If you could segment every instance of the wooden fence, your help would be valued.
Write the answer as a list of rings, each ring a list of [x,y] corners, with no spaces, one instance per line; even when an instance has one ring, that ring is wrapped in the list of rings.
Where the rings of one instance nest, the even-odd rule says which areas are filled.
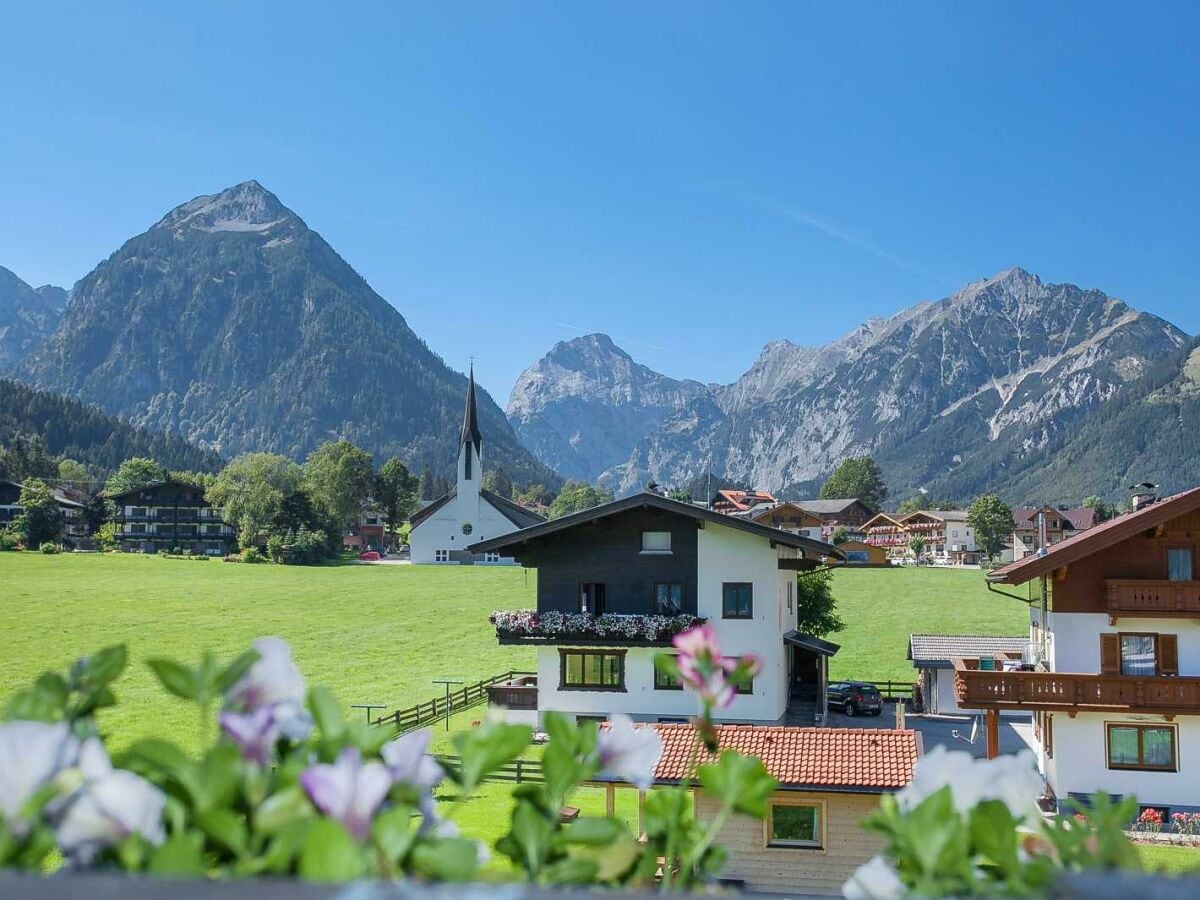
[[[374,725],[393,725],[400,734],[445,719],[447,715],[447,696],[443,695],[421,704],[397,710],[372,721]],[[487,687],[513,680],[536,676],[534,672],[508,671],[462,687],[450,692],[448,696],[450,714],[487,702]]]
[[[535,759],[523,759],[519,758],[500,767],[492,773],[488,775],[486,780],[516,782],[544,782],[541,760]],[[437,759],[445,768],[456,771],[461,767],[461,757],[456,755],[438,755]]]
[[[885,680],[874,680],[869,679],[853,679],[876,685],[885,701],[895,701],[902,700],[911,703],[913,696],[914,682],[909,682]]]

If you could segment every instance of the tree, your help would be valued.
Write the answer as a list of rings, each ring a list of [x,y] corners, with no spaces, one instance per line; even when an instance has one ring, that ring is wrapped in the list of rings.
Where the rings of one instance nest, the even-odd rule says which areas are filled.
[[[831,535],[831,541],[833,545],[837,546],[846,542],[849,538],[848,531],[845,526],[839,525],[834,528],[834,529]]]
[[[684,489],[672,489],[667,494],[668,498],[674,500],[685,503],[692,503],[692,496],[690,492]]]
[[[545,485],[540,483],[536,483],[531,485],[525,489],[516,493],[514,498],[520,501],[540,505],[545,505],[549,496],[549,492]]]
[[[6,449],[0,450],[0,477],[17,482],[30,478],[51,479],[57,476],[57,463],[47,451],[44,440],[37,434],[16,434]]]
[[[65,458],[58,461],[57,476],[60,480],[85,483],[90,481],[91,477],[87,468],[81,463],[73,459]]]
[[[419,479],[411,473],[405,464],[399,459],[391,458],[385,462],[376,478],[374,498],[379,505],[385,522],[394,540],[399,527],[419,506]]]
[[[613,499],[612,493],[604,488],[581,482],[568,481],[563,487],[550,505],[549,518],[554,519],[608,502]]]
[[[348,523],[360,515],[365,501],[370,497],[374,484],[374,471],[372,455],[343,439],[323,444],[310,454],[304,464],[304,484],[309,497],[335,517],[341,534]]]
[[[1111,519],[1117,514],[1115,506],[1107,503],[1101,497],[1095,496],[1089,496],[1082,501],[1082,506],[1085,508],[1095,509],[1098,521],[1102,522]]]
[[[235,458],[216,477],[206,493],[210,502],[224,508],[226,520],[236,524],[240,546],[246,547],[254,546],[262,532],[267,531],[281,513],[285,497],[299,489],[303,472],[298,465],[285,457],[267,453],[248,453]]]
[[[900,503],[896,510],[897,515],[908,515],[919,510],[929,508],[923,496],[919,495],[915,495],[906,499]]]
[[[82,511],[83,524],[89,534],[97,534],[104,524],[115,517],[115,504],[111,504],[102,496],[97,494],[88,498]]]
[[[909,542],[909,549],[913,557],[917,559],[921,558],[924,553],[926,545],[924,538],[919,535],[913,535]]]
[[[168,478],[168,471],[154,460],[143,457],[132,457],[122,462],[115,473],[106,481],[105,492],[111,495],[119,494],[139,489],[152,484],[164,481]]]
[[[418,493],[421,500],[428,501],[436,499],[435,491],[434,477],[432,471],[427,464],[422,469],[419,481]]]
[[[512,499],[514,487],[511,479],[503,469],[497,468],[484,473],[482,487],[507,499]]]
[[[988,494],[979,497],[971,504],[967,512],[966,523],[974,530],[976,543],[988,560],[992,560],[999,551],[1007,537],[1014,531],[1013,511],[996,494]]]
[[[22,513],[16,519],[16,529],[27,549],[37,549],[44,543],[55,541],[60,535],[63,524],[63,515],[51,488],[41,479],[29,479],[24,482],[18,501],[22,508]]]
[[[845,625],[836,612],[836,601],[833,595],[833,572],[827,569],[820,569],[798,575],[796,580],[797,598],[797,630],[803,633],[821,637],[843,630]]]
[[[881,510],[888,493],[888,489],[882,478],[879,467],[870,456],[846,458],[835,470],[820,490],[820,498],[825,499],[856,498],[873,513]]]

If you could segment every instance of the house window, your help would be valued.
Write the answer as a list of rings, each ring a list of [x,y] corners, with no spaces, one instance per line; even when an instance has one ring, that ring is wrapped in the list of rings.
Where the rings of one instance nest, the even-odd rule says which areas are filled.
[[[730,619],[747,619],[752,618],[752,583],[737,583],[723,583],[723,618]]]
[[[606,610],[606,583],[580,583],[580,607],[582,612],[598,616],[604,614]]]
[[[822,812],[820,804],[771,803],[766,823],[768,846],[778,848],[819,849],[823,846],[822,837]]]
[[[1172,581],[1193,581],[1193,554],[1191,548],[1171,548],[1167,550],[1168,572],[1168,578]]]
[[[678,676],[661,671],[656,663],[654,670],[654,690],[682,690],[683,685]]]
[[[753,695],[754,677],[749,677],[734,683],[735,693],[739,695]]]
[[[1162,771],[1176,771],[1175,730],[1174,726],[1119,724],[1108,724],[1107,728],[1108,768]]]
[[[660,582],[655,584],[655,613],[659,615],[676,615],[682,612],[682,584],[678,582]]]
[[[624,690],[624,652],[576,651],[561,651],[561,689],[596,690]]]
[[[485,563],[498,563],[501,558],[499,552],[487,552],[483,554]]]
[[[435,562],[448,562],[450,558],[450,551],[445,549],[435,549]]]
[[[667,531],[646,531],[642,533],[642,553],[672,553],[671,532]]]
[[[1157,674],[1156,634],[1121,634],[1121,674],[1137,676],[1153,676]]]

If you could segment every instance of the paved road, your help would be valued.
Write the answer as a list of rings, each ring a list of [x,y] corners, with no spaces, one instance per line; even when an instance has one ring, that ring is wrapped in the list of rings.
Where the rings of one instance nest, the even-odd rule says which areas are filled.
[[[924,750],[928,752],[938,745],[943,745],[952,750],[965,750],[980,758],[986,756],[986,739],[983,718],[979,717],[975,743],[970,742],[974,716],[927,716],[908,713],[905,718],[906,727],[919,731],[923,737]],[[1030,747],[1032,740],[1032,724],[1029,716],[1006,716],[1000,718],[1000,751],[1004,754],[1013,754]],[[889,703],[879,717],[862,716],[848,717],[838,711],[829,711],[828,727],[871,728],[895,728],[895,706]]]

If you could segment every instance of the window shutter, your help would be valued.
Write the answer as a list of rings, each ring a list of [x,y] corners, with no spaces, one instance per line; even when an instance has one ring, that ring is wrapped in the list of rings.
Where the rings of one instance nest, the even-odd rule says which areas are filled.
[[[1158,674],[1174,676],[1178,675],[1178,658],[1177,635],[1173,634],[1159,634],[1156,642],[1158,655]]]
[[[1121,668],[1120,635],[1105,633],[1100,635],[1100,674],[1120,674]]]

